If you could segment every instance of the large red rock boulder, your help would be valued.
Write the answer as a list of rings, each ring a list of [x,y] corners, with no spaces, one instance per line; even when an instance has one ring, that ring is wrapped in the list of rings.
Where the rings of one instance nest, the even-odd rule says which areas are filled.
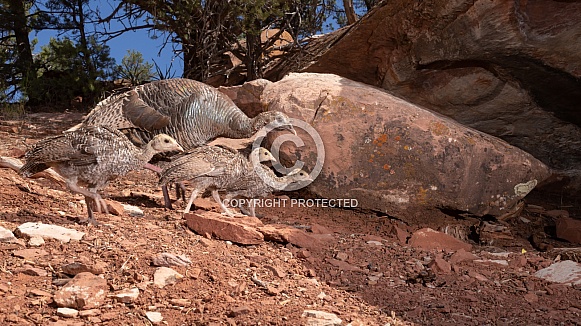
[[[267,84],[262,95],[262,102],[271,110],[277,110],[307,122],[318,132],[324,145],[324,162],[320,174],[308,189],[317,195],[326,198],[352,198],[357,200],[359,207],[381,211],[390,214],[401,213],[412,207],[426,208],[433,207],[466,211],[479,215],[502,215],[550,174],[548,167],[527,153],[497,138],[464,126],[452,120],[398,98],[380,89],[334,75],[305,73],[291,75],[278,82]],[[298,147],[292,142],[285,141],[280,148],[282,160],[292,164],[299,159],[304,162],[307,170],[313,169],[323,153],[317,153],[315,141],[302,128],[294,126],[306,146]]]
[[[346,28],[319,38],[307,45],[293,57],[267,71],[266,78],[277,81],[289,71],[302,72],[333,73],[354,80],[377,86],[409,101],[446,115],[465,125],[498,137],[528,152],[567,178],[575,177],[579,180],[571,183],[581,188],[581,116],[578,111],[581,100],[581,2],[544,0],[532,1],[492,0],[425,0],[421,1],[391,0],[383,1],[356,23]]]

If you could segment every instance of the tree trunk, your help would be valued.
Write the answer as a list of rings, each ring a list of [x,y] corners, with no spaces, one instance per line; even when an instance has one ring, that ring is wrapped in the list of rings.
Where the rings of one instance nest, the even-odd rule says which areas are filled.
[[[357,16],[355,12],[353,4],[353,0],[343,0],[343,3],[347,19],[349,25],[354,24],[357,20]]]
[[[83,0],[76,0],[76,8],[73,8],[73,20],[79,32],[79,42],[81,46],[81,51],[83,55],[83,59],[86,71],[87,71],[89,76],[88,81],[89,85],[88,86],[92,93],[95,87],[94,83],[97,76],[96,69],[92,61],[91,54],[87,37],[85,29],[85,15],[83,5]]]
[[[256,35],[250,32],[246,34],[247,48],[245,64],[247,68],[247,81],[258,79],[263,77],[262,67],[261,62],[261,57],[262,53],[261,48],[261,38],[260,33]]]
[[[8,3],[8,10],[12,16],[13,24],[13,30],[16,43],[17,58],[15,63],[17,72],[21,74],[22,82],[22,86],[26,92],[28,86],[33,84],[36,79],[36,71],[34,68],[34,62],[29,37],[29,30],[27,18],[27,10],[24,1],[16,0],[10,0]],[[29,101],[34,102],[37,100],[33,98],[29,98]]]

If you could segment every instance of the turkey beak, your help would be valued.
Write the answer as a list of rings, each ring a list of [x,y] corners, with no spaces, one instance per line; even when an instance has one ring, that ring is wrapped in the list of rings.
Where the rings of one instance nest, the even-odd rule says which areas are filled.
[[[181,152],[184,152],[184,150],[182,146],[178,144],[176,144],[177,146],[177,150]]]

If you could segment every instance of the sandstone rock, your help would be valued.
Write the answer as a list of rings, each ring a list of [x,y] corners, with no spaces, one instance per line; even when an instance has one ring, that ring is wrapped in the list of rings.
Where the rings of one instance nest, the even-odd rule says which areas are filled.
[[[113,298],[114,298],[118,301],[124,303],[131,303],[136,301],[139,296],[140,292],[138,288],[134,287],[136,288],[125,289],[118,291],[113,294]]]
[[[534,276],[551,282],[567,284],[569,285],[573,284],[577,285],[581,284],[581,264],[570,260],[565,260],[553,264],[546,268],[540,270],[535,273]]]
[[[18,268],[18,272],[24,274],[34,276],[42,276],[40,277],[48,276],[48,273],[45,269],[33,267],[29,265],[23,265],[23,267],[19,269]]]
[[[69,308],[57,308],[57,315],[62,317],[69,318],[74,318],[78,316],[79,315],[79,311],[75,309]]]
[[[249,245],[254,245],[262,243],[264,240],[264,236],[253,227],[243,224],[243,219],[225,217],[220,214],[211,212],[202,212],[201,214],[195,213],[190,213],[184,215],[188,227],[199,234],[203,234],[208,233],[217,238],[223,240],[228,240],[238,244]]]
[[[469,252],[464,249],[458,249],[450,258],[450,263],[452,264],[456,264],[463,261],[471,261],[479,258],[479,257],[470,252]]]
[[[12,231],[9,230],[4,228],[5,227],[0,226],[0,242],[4,242],[9,243],[15,242],[17,240]]]
[[[257,228],[264,236],[264,240],[285,243],[290,243],[296,246],[309,249],[314,249],[320,247],[320,243],[319,240],[311,236],[302,230],[298,229],[286,225],[272,224]]]
[[[560,217],[556,222],[556,233],[557,237],[568,241],[572,243],[581,244],[581,220],[575,219],[568,217]]]
[[[250,312],[250,308],[247,306],[238,306],[240,307],[235,307],[230,310],[230,312],[228,312],[227,316],[231,318],[237,317],[248,313]]]
[[[41,237],[45,239],[55,239],[65,243],[67,243],[71,240],[81,240],[85,233],[72,229],[65,228],[57,225],[44,224],[40,222],[36,223],[32,222],[27,222],[17,227],[15,234],[20,237],[25,237],[30,238],[36,236]]]
[[[440,257],[436,257],[429,265],[430,268],[437,274],[450,274],[451,272],[451,266],[449,262]]]
[[[185,255],[177,255],[169,253],[160,253],[152,257],[152,264],[155,266],[162,266],[166,267],[175,266],[186,266],[191,264],[191,260]]]
[[[143,210],[136,206],[131,205],[127,204],[121,204],[125,213],[126,214],[133,217],[142,217],[145,215],[144,214]]]
[[[110,214],[116,215],[119,216],[123,216],[125,211],[123,204],[120,203],[116,201],[110,200],[106,200],[107,206],[107,208]]]
[[[166,267],[158,267],[154,274],[154,283],[157,287],[162,288],[168,285],[175,284],[179,280],[183,278],[183,275],[170,268]]]
[[[291,70],[338,74],[347,78],[384,88],[397,95],[452,117],[460,122],[490,134],[504,138],[512,144],[529,152],[554,168],[567,170],[578,175],[581,162],[578,140],[581,134],[576,107],[581,95],[578,91],[581,72],[578,63],[581,59],[581,49],[575,32],[581,28],[578,18],[581,13],[581,4],[577,2],[559,2],[461,1],[450,2],[444,0],[413,2],[398,0],[382,2],[350,28],[339,31],[318,40],[286,61],[296,63],[272,67],[273,71],[266,72],[265,77],[276,81]]]
[[[322,311],[310,310],[304,310],[302,316],[307,318],[305,325],[310,326],[332,326],[336,325],[338,326],[342,325],[342,320],[335,314]]]
[[[314,234],[333,234],[334,232],[326,227],[323,226],[318,224],[314,224],[312,225],[311,226],[311,232]]]
[[[238,107],[242,109],[249,117],[253,117],[265,110],[265,106],[257,105],[255,104],[260,102],[260,97],[264,89],[270,82],[264,79],[258,79],[243,84],[239,86],[225,87],[219,87],[218,89],[234,101]]]
[[[433,249],[438,250],[456,251],[462,249],[466,251],[470,251],[472,249],[472,245],[461,241],[451,236],[441,232],[439,232],[429,228],[425,228],[417,231],[413,233],[409,241],[409,245],[413,247],[429,250]]]
[[[101,311],[98,309],[90,309],[86,310],[83,310],[79,311],[79,316],[82,317],[92,317],[97,316],[101,314]]]
[[[409,233],[403,230],[396,225],[393,225],[392,230],[392,232],[396,237],[401,245],[405,245],[407,242],[408,237],[410,236]]]
[[[43,238],[38,236],[33,236],[35,237],[31,237],[28,242],[28,245],[32,247],[36,247],[41,246],[45,244],[45,242]]]
[[[163,321],[163,317],[161,313],[159,312],[158,312],[149,311],[145,313],[146,316],[149,321],[154,324],[158,324],[162,322]]]
[[[299,159],[306,167],[321,172],[308,189],[320,197],[330,199],[344,198],[353,199],[356,206],[401,216],[414,207],[422,208],[441,207],[470,212],[479,215],[501,215],[514,206],[540,182],[550,175],[550,169],[531,155],[496,138],[463,126],[456,122],[409,103],[381,90],[334,75],[312,74],[291,74],[280,81],[268,85],[264,90],[262,101],[269,104],[269,109],[285,112],[291,117],[309,122],[320,137],[320,142],[307,133],[309,125],[294,126],[306,146],[298,147],[287,141],[280,146],[281,162],[293,165]]]
[[[40,249],[24,249],[20,250],[15,250],[13,253],[14,256],[28,260],[33,260],[40,257],[48,255],[48,254],[49,253],[44,250]]]
[[[97,308],[101,306],[106,298],[109,288],[106,280],[87,272],[83,272],[78,274],[64,286],[54,294],[54,300],[59,307],[64,307],[78,309],[88,309]]]
[[[63,272],[69,275],[76,275],[83,272],[88,272],[96,275],[105,273],[107,266],[106,262],[92,260],[85,257],[79,257],[77,261],[75,262],[64,265],[62,267]]]

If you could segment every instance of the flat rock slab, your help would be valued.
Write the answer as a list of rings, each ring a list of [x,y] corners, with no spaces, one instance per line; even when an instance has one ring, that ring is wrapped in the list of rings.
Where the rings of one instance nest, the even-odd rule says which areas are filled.
[[[581,285],[581,264],[570,260],[565,260],[553,264],[546,268],[540,270],[535,273],[534,276],[552,282],[565,284],[572,285]]]
[[[410,246],[427,250],[433,250],[431,249],[439,250],[454,251],[463,250],[467,252],[471,251],[472,245],[466,243],[447,234],[428,228],[424,228],[413,233],[408,243]]]
[[[71,240],[81,240],[85,234],[84,232],[81,232],[74,229],[70,229],[63,227],[55,225],[31,222],[27,222],[17,227],[15,234],[20,237],[25,237],[29,238],[36,237],[41,237],[45,239],[55,239],[65,243],[67,243]]]
[[[264,242],[264,238],[263,234],[257,231],[255,226],[263,224],[258,219],[249,217],[243,218],[229,218],[213,212],[201,212],[200,214],[196,213],[189,213],[184,215],[188,227],[197,233],[201,235],[209,234],[218,239],[244,245],[256,245]]]
[[[13,253],[14,256],[28,260],[32,260],[40,257],[48,255],[47,251],[40,249],[36,249],[31,248],[27,249],[15,250]]]
[[[321,243],[319,239],[312,236],[302,230],[285,225],[281,224],[270,224],[257,228],[264,236],[265,240],[283,243],[290,243],[296,246],[309,249],[315,249],[319,247]]]
[[[312,326],[332,326],[336,325],[338,326],[342,325],[342,320],[335,314],[322,311],[310,310],[304,310],[302,316],[307,318],[305,325]]]
[[[84,272],[78,274],[64,286],[54,294],[54,300],[59,307],[62,307],[78,309],[90,309],[100,307],[106,299],[108,293],[109,287],[106,280],[102,277],[96,276],[88,272]]]
[[[316,130],[324,147],[323,157],[308,129],[295,125],[298,135],[304,142],[304,146],[296,146],[294,142],[286,141],[280,146],[281,160],[288,167],[300,159],[308,172],[315,168],[324,156],[321,173],[309,187],[310,191],[323,198],[332,199],[356,199],[358,207],[376,210],[395,215],[404,214],[414,207],[419,209],[441,207],[470,212],[477,215],[501,215],[512,208],[540,182],[550,175],[549,168],[531,155],[497,138],[462,125],[450,119],[405,101],[377,88],[331,74],[293,73],[279,81],[266,86],[261,100],[268,105],[268,109],[284,112],[291,117],[305,121]]]

